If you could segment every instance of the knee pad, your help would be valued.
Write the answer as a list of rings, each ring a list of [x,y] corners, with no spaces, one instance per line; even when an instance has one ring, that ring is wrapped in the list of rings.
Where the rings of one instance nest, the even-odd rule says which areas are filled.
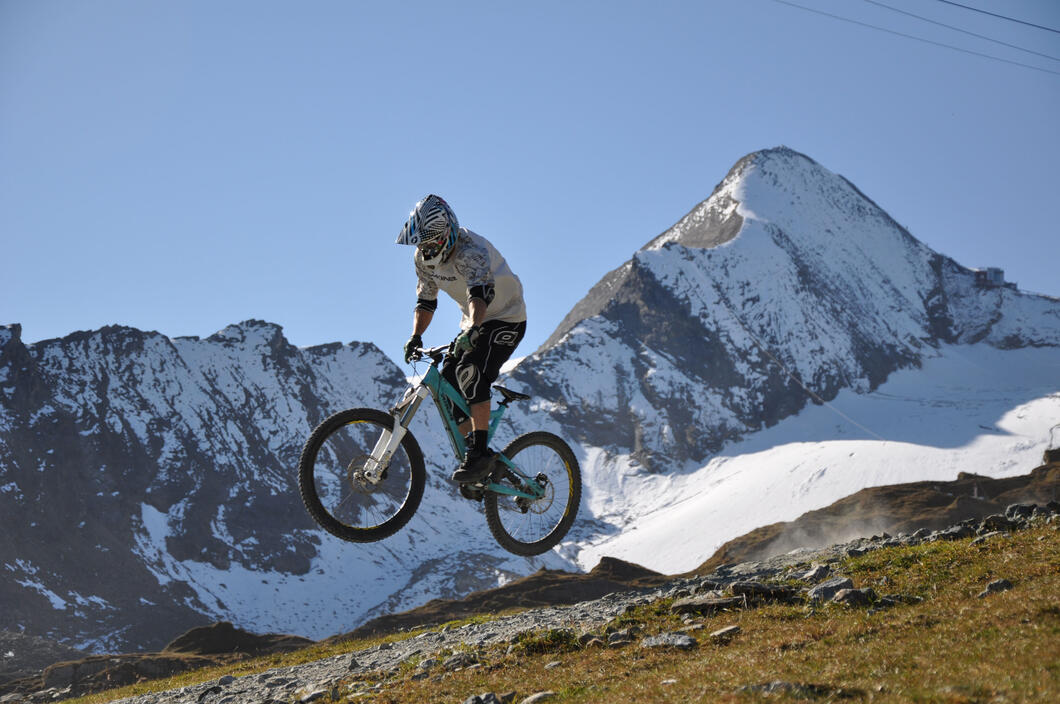
[[[457,386],[464,397],[470,404],[489,400],[489,392],[488,385],[483,383],[483,378],[481,372],[474,364],[462,363],[457,366],[456,371]]]

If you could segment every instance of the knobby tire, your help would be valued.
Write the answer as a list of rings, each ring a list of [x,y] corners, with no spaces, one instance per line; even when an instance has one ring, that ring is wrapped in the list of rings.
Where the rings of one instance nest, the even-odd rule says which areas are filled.
[[[508,529],[502,517],[502,512],[508,513],[513,519],[513,523],[520,520],[514,505],[513,497],[488,491],[483,496],[483,506],[489,530],[500,545],[508,551],[521,556],[532,556],[541,554],[555,547],[569,530],[575,519],[579,507],[581,492],[581,478],[579,465],[573,451],[559,436],[543,431],[538,431],[519,436],[504,449],[503,454],[532,478],[540,470],[532,466],[523,466],[518,455],[532,449],[543,451],[543,457],[550,459],[547,475],[552,483],[563,475],[568,485],[554,489],[553,501],[565,501],[562,514],[557,521],[546,534],[536,539],[524,540],[525,536],[512,534],[520,532]],[[531,505],[531,512],[536,507]]]
[[[299,488],[304,505],[312,518],[325,530],[343,540],[361,543],[381,540],[394,534],[406,525],[415,513],[422,499],[426,476],[422,452],[411,433],[405,433],[391,463],[392,468],[403,451],[408,463],[408,491],[398,508],[388,519],[376,525],[368,526],[353,525],[340,519],[322,501],[318,491],[315,470],[323,471],[321,465],[328,460],[320,457],[320,452],[329,438],[335,437],[351,424],[369,424],[373,426],[365,437],[378,437],[384,429],[393,431],[394,417],[376,409],[356,408],[338,412],[327,418],[312,432],[303,449],[299,463]],[[331,479],[342,484],[342,477],[332,471]],[[343,457],[338,464],[353,462],[351,458]],[[362,453],[369,453],[373,447],[365,447]]]

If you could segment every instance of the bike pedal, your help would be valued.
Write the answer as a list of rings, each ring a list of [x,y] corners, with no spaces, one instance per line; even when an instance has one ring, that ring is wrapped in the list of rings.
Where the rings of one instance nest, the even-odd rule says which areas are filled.
[[[472,500],[481,501],[483,497],[483,492],[477,489],[475,485],[462,484],[459,488],[462,496],[467,499]]]

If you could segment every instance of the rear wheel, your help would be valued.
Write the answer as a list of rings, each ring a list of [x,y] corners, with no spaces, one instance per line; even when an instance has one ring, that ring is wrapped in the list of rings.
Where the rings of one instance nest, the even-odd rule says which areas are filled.
[[[488,527],[499,544],[507,550],[517,555],[530,556],[541,554],[553,548],[568,532],[577,514],[581,492],[580,468],[572,450],[561,438],[551,433],[540,431],[518,437],[507,446],[503,453],[522,473],[544,487],[544,497],[533,500],[486,491],[483,501]],[[513,475],[499,482],[520,488],[520,480]]]
[[[411,432],[405,434],[387,466],[378,470],[371,456],[384,432],[388,437],[394,426],[394,417],[378,410],[361,408],[342,411],[327,418],[314,430],[303,449],[299,464],[299,486],[304,505],[315,521],[333,535],[351,542],[372,542],[388,537],[402,528],[413,516],[422,498],[425,482],[425,470],[422,454]],[[373,469],[381,476],[373,481]]]

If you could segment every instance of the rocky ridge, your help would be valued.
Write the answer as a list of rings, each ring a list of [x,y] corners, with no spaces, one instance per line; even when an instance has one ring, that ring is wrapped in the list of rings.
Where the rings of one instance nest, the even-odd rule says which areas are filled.
[[[242,677],[229,676],[176,690],[119,700],[124,704],[218,704],[222,702],[253,701],[274,704],[306,704],[326,697],[351,697],[381,691],[387,683],[402,678],[441,678],[447,672],[487,666],[488,652],[510,653],[529,648],[542,637],[570,640],[582,647],[694,648],[702,638],[723,643],[740,633],[736,626],[705,633],[700,618],[725,610],[749,609],[765,603],[820,604],[828,601],[854,608],[887,609],[921,601],[917,596],[876,592],[871,586],[860,587],[833,568],[844,558],[860,556],[882,548],[970,538],[980,542],[1002,538],[1005,534],[1047,524],[1060,531],[1060,502],[1052,501],[1045,505],[1015,504],[982,520],[970,519],[943,529],[863,537],[817,550],[802,549],[754,562],[718,566],[711,574],[674,579],[658,586],[617,592],[571,606],[533,609],[487,622],[429,630],[403,640],[389,642],[315,662]],[[683,616],[687,626],[679,631],[646,636],[635,627],[614,626],[613,622],[634,609],[664,599],[672,600],[670,612]],[[76,685],[24,694],[14,692],[0,697],[1,704],[36,704],[77,694]],[[514,693],[470,694],[465,704],[514,701]],[[1012,588],[1001,578],[988,585],[979,598]],[[547,693],[537,692],[518,700],[523,703],[547,700]],[[770,683],[781,690],[784,683]]]
[[[95,653],[161,649],[171,635],[214,621],[233,621],[258,632],[281,631],[324,637],[331,634],[334,615],[306,608],[311,592],[348,595],[335,609],[357,622],[401,608],[400,595],[414,583],[433,597],[447,597],[495,585],[499,575],[519,577],[504,567],[511,557],[493,542],[467,546],[464,537],[482,523],[481,515],[449,486],[444,455],[428,454],[429,499],[389,551],[337,542],[312,523],[299,499],[295,472],[302,444],[319,420],[345,407],[388,407],[407,383],[401,370],[371,343],[354,343],[298,348],[287,342],[279,326],[251,319],[204,338],[178,338],[117,326],[36,343],[23,343],[18,325],[0,326],[0,523],[7,537],[0,547],[0,604],[0,628],[48,637]],[[423,412],[416,418],[415,435],[425,447],[444,447],[437,428]],[[519,563],[519,569],[564,566],[565,562],[549,557]],[[459,561],[451,559],[456,541],[464,551]],[[365,588],[351,591],[341,587],[355,581]],[[457,565],[479,565],[480,571],[467,572]],[[49,506],[46,521],[40,518],[40,504]]]
[[[725,563],[754,561],[797,547],[815,548],[867,532],[912,533],[935,530],[964,521],[980,519],[1003,512],[1005,506],[1015,503],[1046,503],[1060,497],[1060,449],[1045,452],[1045,463],[1026,475],[998,479],[970,473],[961,473],[955,480],[946,482],[915,482],[867,488],[823,508],[808,512],[791,521],[762,526],[721,546],[712,557],[695,569],[695,573],[704,574]]]

